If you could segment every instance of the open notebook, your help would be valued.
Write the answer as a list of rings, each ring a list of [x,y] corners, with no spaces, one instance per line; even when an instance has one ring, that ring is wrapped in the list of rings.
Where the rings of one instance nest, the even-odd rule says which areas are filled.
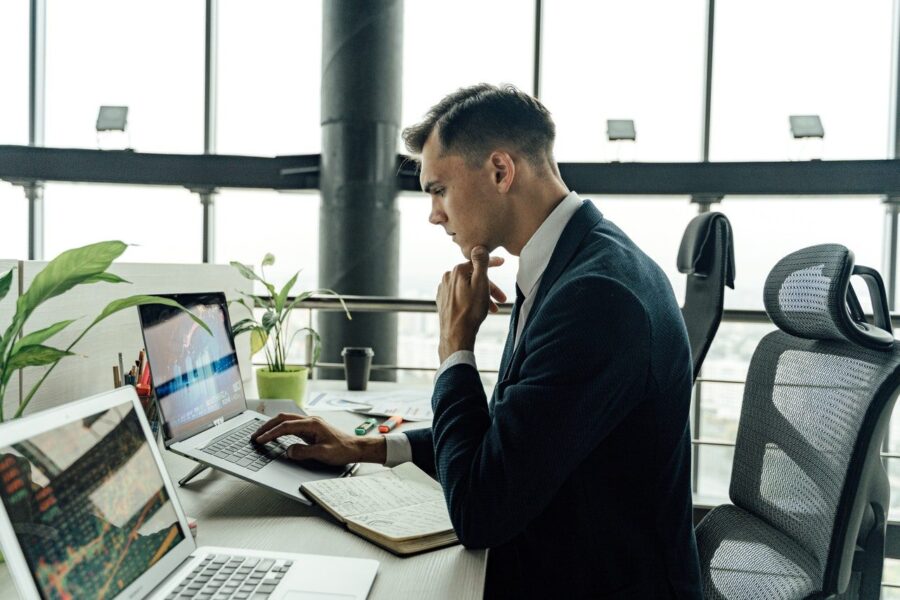
[[[323,480],[304,483],[300,488],[355,533],[397,554],[410,554],[458,543],[440,485],[412,463],[404,463],[390,470],[368,476]]]

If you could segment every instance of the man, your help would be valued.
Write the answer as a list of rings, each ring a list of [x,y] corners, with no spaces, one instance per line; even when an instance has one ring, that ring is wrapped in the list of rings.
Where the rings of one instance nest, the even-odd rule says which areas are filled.
[[[454,92],[434,107],[422,122],[403,132],[409,151],[421,155],[421,183],[432,200],[431,222],[444,228],[468,260],[444,275],[437,292],[441,366],[435,379],[433,428],[362,440],[337,432],[318,420],[282,414],[259,429],[260,443],[287,433],[300,434],[310,445],[292,447],[289,456],[341,463],[359,460],[394,464],[406,459],[435,474],[444,489],[453,525],[462,544],[474,548],[490,548],[486,588],[487,597],[700,598],[699,569],[691,517],[689,407],[692,376],[689,345],[680,312],[666,276],[624,233],[564,185],[553,157],[555,128],[547,110],[536,100],[510,86],[500,88],[482,84]],[[500,246],[520,257],[516,304],[493,398],[487,402],[472,353],[480,323],[505,295],[488,280],[488,268],[501,262],[488,254]]]

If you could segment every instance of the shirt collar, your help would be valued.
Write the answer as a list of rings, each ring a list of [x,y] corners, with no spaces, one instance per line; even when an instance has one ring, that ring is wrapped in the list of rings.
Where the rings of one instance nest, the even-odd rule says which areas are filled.
[[[531,296],[549,262],[553,252],[562,233],[571,218],[582,205],[582,199],[573,191],[568,194],[554,209],[535,232],[523,248],[520,254],[516,282],[525,297]]]

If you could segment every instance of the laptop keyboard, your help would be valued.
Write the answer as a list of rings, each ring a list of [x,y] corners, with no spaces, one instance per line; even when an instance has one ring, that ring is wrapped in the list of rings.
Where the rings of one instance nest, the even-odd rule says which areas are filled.
[[[191,598],[199,600],[261,600],[269,597],[293,563],[289,560],[225,555],[209,555],[191,571],[164,600]]]
[[[250,437],[264,421],[255,419],[222,435],[203,448],[203,452],[251,470],[257,471],[270,462],[285,453],[288,447],[296,443],[303,443],[300,438],[292,435],[283,436],[264,445],[257,444],[250,441]]]

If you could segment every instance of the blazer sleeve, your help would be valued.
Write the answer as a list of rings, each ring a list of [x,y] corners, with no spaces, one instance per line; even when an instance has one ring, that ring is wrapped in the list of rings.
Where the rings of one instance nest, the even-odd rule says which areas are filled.
[[[414,464],[427,473],[433,476],[436,474],[435,466],[432,428],[424,428],[404,432],[410,443],[412,454],[412,460]]]
[[[474,548],[495,547],[515,537],[546,507],[575,469],[644,397],[650,375],[649,322],[641,302],[621,284],[608,278],[595,276],[570,281],[548,294],[528,328],[519,380],[498,382],[492,413],[488,412],[484,391],[477,372],[466,366],[452,367],[438,379],[432,401],[435,415],[432,430],[437,476],[443,487],[454,529],[463,545]]]

